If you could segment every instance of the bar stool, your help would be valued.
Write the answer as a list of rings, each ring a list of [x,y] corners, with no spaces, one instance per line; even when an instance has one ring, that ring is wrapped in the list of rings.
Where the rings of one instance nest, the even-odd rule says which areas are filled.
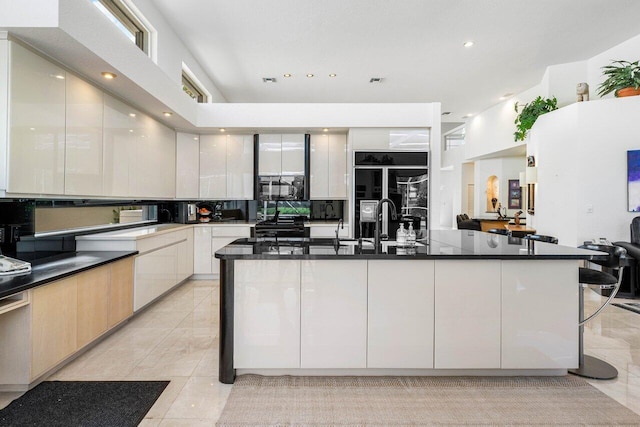
[[[558,239],[556,237],[545,235],[534,234],[530,234],[523,237],[525,239],[533,241],[538,241],[548,243],[556,244],[558,243]]]
[[[505,229],[499,229],[494,228],[486,230],[489,233],[503,235],[510,235],[509,229],[508,231],[505,227]]]
[[[612,379],[617,377],[618,373],[617,369],[608,363],[592,356],[584,355],[584,324],[598,316],[617,294],[621,284],[623,268],[629,265],[631,260],[626,256],[626,251],[623,247],[593,244],[580,245],[579,248],[605,252],[609,254],[607,260],[592,260],[591,262],[617,271],[617,278],[613,275],[602,271],[581,267],[579,269],[579,368],[567,370],[572,374],[592,379]],[[592,314],[588,317],[584,318],[584,289],[590,285],[612,288],[612,292],[606,301]]]

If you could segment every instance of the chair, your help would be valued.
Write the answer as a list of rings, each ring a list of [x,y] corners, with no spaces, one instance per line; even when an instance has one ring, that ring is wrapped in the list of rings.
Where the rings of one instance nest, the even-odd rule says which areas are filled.
[[[567,371],[575,375],[592,379],[612,379],[617,377],[618,373],[615,367],[599,359],[584,354],[584,324],[588,322],[600,314],[616,295],[620,287],[624,267],[629,265],[630,260],[627,256],[624,248],[616,246],[589,244],[579,246],[580,248],[604,252],[610,255],[604,260],[592,260],[591,262],[617,271],[617,278],[613,275],[606,272],[583,267],[579,267],[579,368]],[[590,285],[605,287],[613,287],[611,294],[605,302],[592,314],[586,319],[584,313],[584,288]]]
[[[623,282],[621,291],[618,293],[625,297],[635,298],[640,295],[640,270],[638,267],[638,262],[640,259],[640,217],[634,217],[630,225],[630,242],[621,242],[623,241],[614,242],[614,245],[624,247],[627,251],[627,255],[633,258],[636,262],[632,264],[626,273],[627,280]]]
[[[547,243],[558,244],[558,240],[556,237],[545,235],[534,234],[530,234],[523,237],[525,239],[533,241],[538,241]]]
[[[464,220],[460,221],[457,225],[458,229],[462,229],[471,230],[481,231],[481,225],[479,221],[472,219],[467,219],[469,220]]]
[[[506,236],[510,235],[509,229],[508,231],[505,227],[505,229],[499,229],[494,228],[486,230],[488,231],[486,232],[488,233],[503,235],[507,235]]]
[[[479,220],[475,219],[470,219],[466,213],[456,215],[457,227],[459,229],[463,229],[481,231],[481,225]]]

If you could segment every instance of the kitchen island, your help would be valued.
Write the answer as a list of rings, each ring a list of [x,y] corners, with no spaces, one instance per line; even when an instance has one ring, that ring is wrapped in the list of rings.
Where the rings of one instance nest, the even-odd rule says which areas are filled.
[[[429,238],[414,248],[399,248],[388,242],[375,249],[372,244],[358,245],[357,241],[322,239],[273,240],[240,239],[217,251],[215,256],[221,260],[221,284],[219,381],[232,384],[236,374],[291,375],[562,375],[578,365],[578,261],[606,257],[602,253],[468,230],[431,231]]]

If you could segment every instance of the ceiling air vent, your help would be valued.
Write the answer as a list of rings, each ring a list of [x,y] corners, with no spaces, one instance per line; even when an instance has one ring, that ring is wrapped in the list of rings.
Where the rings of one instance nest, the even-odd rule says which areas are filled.
[[[268,83],[276,83],[276,78],[274,77],[264,77],[262,78],[263,82]]]
[[[374,78],[370,78],[370,83],[381,83],[383,79],[378,77],[372,77]]]

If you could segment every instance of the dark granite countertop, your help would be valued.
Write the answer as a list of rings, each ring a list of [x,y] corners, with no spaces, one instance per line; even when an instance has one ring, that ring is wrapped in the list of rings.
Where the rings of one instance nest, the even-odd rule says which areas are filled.
[[[391,259],[503,259],[511,260],[552,259],[581,259],[594,260],[607,258],[605,253],[505,236],[469,230],[435,230],[430,232],[429,239],[419,243],[415,248],[398,248],[392,244],[385,244],[376,250],[371,243],[359,247],[356,241],[341,240],[341,245],[336,245],[334,239],[320,238],[286,239],[265,239],[251,238],[239,239],[217,251],[215,257],[221,259]]]
[[[137,251],[84,251],[82,252],[70,252],[57,255],[32,261],[32,269],[30,273],[11,276],[0,276],[0,298],[2,298],[75,274],[137,254]]]

